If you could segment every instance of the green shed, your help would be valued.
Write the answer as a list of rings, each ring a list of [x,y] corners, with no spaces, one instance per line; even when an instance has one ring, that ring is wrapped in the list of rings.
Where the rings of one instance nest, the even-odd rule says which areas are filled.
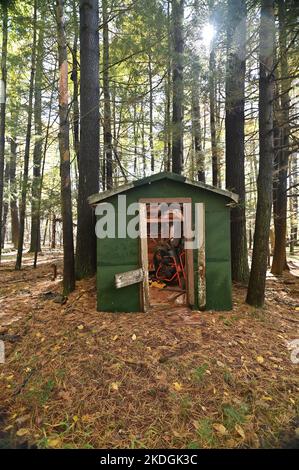
[[[97,307],[98,311],[119,312],[134,312],[147,311],[151,305],[151,285],[153,281],[163,282],[166,289],[184,293],[185,304],[195,310],[230,310],[232,306],[231,265],[230,254],[230,208],[238,202],[238,196],[232,192],[204,184],[173,173],[162,172],[89,197],[89,203],[95,208],[96,216],[97,250]],[[164,214],[168,215],[170,227],[182,227],[181,240],[161,233]],[[174,252],[172,246],[168,244],[169,250],[165,255],[165,237],[170,244],[174,239],[181,248],[179,252]],[[152,215],[153,211],[157,215],[155,219]],[[168,213],[162,208],[168,207]]]

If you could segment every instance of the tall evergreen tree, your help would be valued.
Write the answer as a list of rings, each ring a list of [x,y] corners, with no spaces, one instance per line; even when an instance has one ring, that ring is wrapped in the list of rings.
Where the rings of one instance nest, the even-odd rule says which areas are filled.
[[[183,61],[184,45],[184,34],[183,30],[184,18],[184,0],[172,0],[172,24],[173,46],[173,59],[172,63],[173,71],[172,70],[173,78],[173,104],[172,127],[172,171],[179,174],[182,172],[183,164],[183,137],[184,133],[183,120],[183,96],[184,92],[183,77],[183,69],[184,65]]]
[[[261,7],[260,40],[259,64],[260,62],[259,93],[259,144],[260,148],[259,169],[257,184],[257,190],[258,194],[255,227],[253,252],[252,257],[252,264],[246,302],[253,306],[260,307],[264,305],[269,237],[272,201],[272,184],[274,153],[273,150],[273,114],[274,80],[273,71],[275,39],[275,27],[274,4],[274,0],[261,0]]]
[[[99,32],[98,17],[99,13],[98,0],[80,0],[80,122],[80,147],[79,170],[78,216],[76,260],[76,274],[79,279],[94,274],[96,267],[96,243],[94,214],[86,198],[99,190]]]
[[[60,162],[61,192],[61,207],[63,231],[63,291],[65,295],[74,290],[75,286],[74,251],[73,240],[72,200],[71,193],[70,159],[69,140],[68,91],[68,68],[67,45],[65,31],[64,8],[64,0],[56,0],[57,41],[58,45],[59,71],[59,140]]]
[[[289,116],[291,81],[289,77],[289,71],[287,53],[287,38],[286,15],[286,4],[285,0],[278,0],[279,38],[279,50],[280,72],[281,80],[276,84],[280,83],[280,119],[278,119],[279,133],[278,149],[275,161],[275,178],[274,203],[273,207],[274,213],[275,239],[272,268],[271,272],[279,276],[287,266],[286,257],[287,208],[287,184],[290,138],[290,127]],[[279,99],[279,95],[276,99]]]
[[[5,149],[5,134],[6,112],[6,93],[7,71],[7,53],[8,31],[8,1],[6,0],[2,4],[2,13],[3,17],[2,22],[2,44],[1,71],[1,79],[0,86],[1,84],[0,109],[0,261],[1,263],[2,240],[2,228],[3,200],[4,178],[4,171]]]
[[[245,196],[245,170],[244,127],[245,77],[246,35],[246,0],[228,0],[227,23],[227,49],[226,84],[226,100],[225,105],[226,109],[225,124],[226,166],[226,187],[239,195],[239,205],[231,209],[231,249],[232,279],[239,282],[247,282],[249,277],[248,259],[246,233]]]
[[[39,191],[41,171],[42,147],[42,89],[43,67],[44,45],[44,27],[42,23],[39,29],[39,36],[37,46],[36,71],[35,75],[34,96],[34,122],[35,134],[33,158],[33,173],[32,190],[31,213],[31,238],[29,251],[34,253],[36,249],[39,251],[41,250],[40,237],[40,216],[38,208],[39,208]],[[41,11],[41,24],[43,14]]]
[[[33,25],[33,40],[31,60],[31,69],[29,87],[28,114],[26,136],[24,155],[24,164],[21,199],[20,210],[19,235],[18,240],[18,249],[15,269],[20,271],[22,264],[22,260],[24,239],[25,223],[27,199],[28,183],[29,162],[30,154],[30,145],[31,141],[33,106],[34,86],[36,62],[37,34],[37,10],[38,0],[34,0]]]

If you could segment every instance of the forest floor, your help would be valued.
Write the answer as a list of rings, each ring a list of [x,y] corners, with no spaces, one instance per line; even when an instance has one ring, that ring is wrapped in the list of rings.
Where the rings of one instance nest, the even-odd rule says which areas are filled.
[[[40,255],[38,269],[32,269],[32,256],[26,254],[24,269],[15,273],[12,256],[5,256],[0,271],[0,337],[5,343],[6,362],[0,365],[0,447],[78,448],[124,448],[299,447],[299,364],[292,363],[288,342],[299,338],[299,262],[291,261],[291,271],[279,279],[268,275],[265,309],[256,309],[244,304],[245,287],[234,286],[234,306],[231,312],[192,312],[178,304],[172,308],[157,307],[149,314],[122,314],[100,313],[96,311],[95,279],[78,282],[76,291],[64,302],[59,293],[61,289],[61,259],[57,253]],[[58,264],[58,278],[53,282],[51,263]]]

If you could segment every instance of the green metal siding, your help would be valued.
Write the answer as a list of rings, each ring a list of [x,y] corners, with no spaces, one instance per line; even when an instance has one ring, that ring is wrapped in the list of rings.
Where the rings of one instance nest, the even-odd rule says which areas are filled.
[[[206,309],[221,310],[230,310],[232,305],[231,296],[230,240],[230,211],[227,205],[230,201],[226,197],[176,181],[165,179],[145,185],[137,185],[126,192],[128,205],[142,198],[182,198],[191,197],[193,205],[192,216],[194,221],[194,203],[201,202],[205,204],[206,233],[205,231],[206,254]],[[140,267],[139,254],[139,239],[132,239],[128,238],[122,239],[97,239],[97,303],[99,311],[132,312],[141,310],[139,290],[138,284],[118,289],[114,287],[114,274],[124,272]],[[196,303],[193,308],[198,308],[197,302],[198,296],[198,278],[197,273],[198,267],[197,250],[194,250],[195,297]],[[111,202],[117,211],[117,195],[106,199],[106,202]]]

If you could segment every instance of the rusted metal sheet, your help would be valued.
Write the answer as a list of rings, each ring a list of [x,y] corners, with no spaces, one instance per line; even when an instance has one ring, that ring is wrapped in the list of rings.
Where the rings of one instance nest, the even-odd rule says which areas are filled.
[[[116,288],[120,288],[128,286],[133,284],[138,283],[143,281],[144,274],[142,268],[137,269],[129,271],[123,273],[115,274],[115,284]]]

